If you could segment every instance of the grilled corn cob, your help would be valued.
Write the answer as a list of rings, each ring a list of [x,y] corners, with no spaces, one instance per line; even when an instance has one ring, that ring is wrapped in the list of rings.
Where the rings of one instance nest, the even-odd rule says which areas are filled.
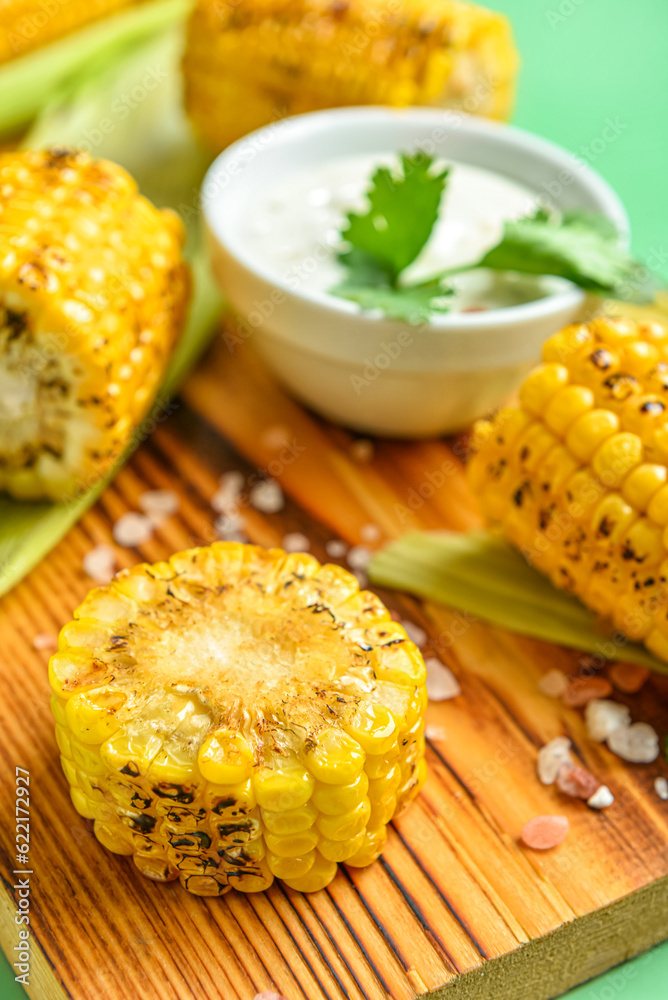
[[[159,211],[138,193],[133,179],[119,166],[78,153],[54,150],[0,154],[0,487],[21,498],[59,498],[87,488],[110,467],[128,441],[135,424],[143,417],[161,379],[169,353],[183,319],[187,298],[187,271],[181,256],[182,222],[171,211]]]
[[[138,0],[0,0],[0,64],[33,50],[95,20],[138,2]]]
[[[550,576],[555,585],[570,590],[632,640],[642,640],[658,657],[668,660],[668,370],[668,333],[661,324],[602,318],[587,324],[567,327],[544,344],[543,363],[530,373],[520,391],[520,407],[502,410],[493,421],[476,427],[477,451],[469,466],[469,480],[491,522],[498,523],[531,563]]]
[[[427,105],[459,109],[496,118],[507,118],[512,105],[517,58],[508,23],[503,16],[458,0],[228,0],[198,0],[189,24],[185,56],[186,106],[199,133],[211,148],[219,150],[249,131],[291,114],[337,106],[375,104],[398,106]]]
[[[161,882],[179,878],[187,890],[200,895],[219,895],[233,888],[254,892],[268,887],[276,876],[300,891],[316,891],[332,881],[338,861],[365,867],[382,852],[387,822],[415,796],[424,778],[425,667],[420,653],[374,595],[360,590],[356,578],[339,567],[319,564],[312,556],[225,542],[176,554],[169,561],[122,571],[108,586],[93,590],[60,635],[59,650],[50,661],[52,704],[62,764],[77,812],[93,820],[96,837],[111,851],[131,856],[142,874]]]

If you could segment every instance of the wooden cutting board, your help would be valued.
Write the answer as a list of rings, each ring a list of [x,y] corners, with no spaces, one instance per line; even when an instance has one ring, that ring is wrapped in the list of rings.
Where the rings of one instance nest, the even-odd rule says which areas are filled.
[[[157,885],[139,876],[129,860],[107,854],[70,804],[53,737],[46,668],[49,653],[33,648],[35,635],[57,633],[90,587],[81,558],[95,543],[111,541],[111,525],[148,488],[171,488],[180,494],[180,509],[139,552],[118,549],[119,565],[162,559],[173,551],[215,539],[210,501],[222,472],[240,468],[252,483],[265,471],[281,482],[287,498],[284,510],[267,516],[247,507],[243,519],[251,541],[278,546],[287,532],[304,532],[316,557],[326,559],[324,543],[333,537],[359,544],[371,523],[380,530],[379,544],[412,527],[467,530],[479,523],[460,465],[446,441],[362,444],[345,431],[321,422],[287,397],[262,368],[247,344],[227,345],[219,338],[171,410],[98,503],[39,567],[0,602],[0,747],[5,777],[2,784],[0,937],[11,963],[19,933],[15,921],[14,771],[17,766],[30,771],[30,862],[31,996],[40,1000],[251,1000],[257,992],[273,988],[290,1000],[405,1000],[428,993],[446,1000],[544,1000],[668,937],[668,806],[653,793],[653,780],[668,767],[627,765],[585,738],[582,714],[540,694],[536,680],[551,666],[578,673],[578,654],[502,632],[463,615],[394,594],[384,594],[390,606],[426,629],[431,639],[425,653],[441,657],[461,680],[462,696],[429,707],[428,781],[421,797],[392,828],[383,858],[366,870],[342,868],[328,890],[305,896],[276,884],[267,893],[209,899],[190,896],[177,884]],[[581,758],[614,792],[617,802],[602,815],[539,784],[534,771],[539,746],[562,732],[570,735]],[[538,813],[567,814],[572,830],[564,845],[548,853],[520,848],[517,837],[525,821]],[[668,684],[657,677],[629,701],[634,716],[668,733]]]

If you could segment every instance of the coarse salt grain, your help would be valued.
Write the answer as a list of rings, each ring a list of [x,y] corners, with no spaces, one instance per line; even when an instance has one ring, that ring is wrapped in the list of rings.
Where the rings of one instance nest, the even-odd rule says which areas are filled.
[[[597,778],[586,769],[576,763],[574,766],[562,765],[557,776],[556,785],[564,794],[585,800],[591,799],[601,785]]]
[[[210,502],[214,510],[221,513],[237,507],[239,497],[244,485],[244,477],[242,473],[236,470],[231,470],[220,477],[218,487],[216,491],[213,495]]]
[[[429,740],[436,742],[444,741],[448,736],[444,727],[434,724],[425,726],[425,737]]]
[[[521,839],[527,847],[539,850],[547,850],[559,845],[564,841],[569,831],[569,822],[566,817],[557,815],[542,815],[533,818],[526,823],[521,832]]]
[[[292,532],[287,534],[283,537],[282,546],[287,553],[305,552],[309,551],[311,543],[307,536],[299,532]]]
[[[99,544],[85,554],[83,558],[83,568],[85,573],[96,582],[101,584],[108,583],[114,575],[116,563],[116,554],[111,546],[103,544]]]
[[[600,785],[593,795],[587,800],[587,805],[591,808],[601,810],[607,808],[613,804],[615,800],[612,791],[605,785]]]
[[[585,711],[585,721],[588,735],[591,740],[597,742],[604,742],[613,730],[629,726],[631,722],[631,714],[627,706],[610,700],[604,700],[594,699],[587,704]]]
[[[646,723],[639,722],[629,726],[624,726],[613,730],[607,737],[607,744],[611,751],[624,760],[635,763],[649,763],[655,760],[659,754],[659,738],[652,726]]]
[[[138,503],[142,510],[151,520],[167,518],[177,512],[179,508],[179,497],[173,490],[151,490],[141,494],[138,499]]]
[[[426,631],[418,625],[409,620],[401,619],[400,623],[406,632],[410,640],[419,647],[424,646],[428,638]]]
[[[370,523],[363,526],[360,530],[360,537],[363,542],[371,544],[378,541],[381,535],[380,528],[374,524]]]
[[[612,685],[606,678],[600,677],[581,678],[577,677],[569,680],[568,686],[562,697],[564,704],[570,707],[584,707],[590,700],[606,698],[612,691]]]
[[[264,991],[264,992],[256,994],[253,1000],[287,1000],[284,996],[280,995],[275,992],[271,991]]]
[[[428,657],[425,661],[427,672],[426,686],[429,700],[435,702],[453,699],[461,694],[461,688],[457,679],[450,669],[435,657]]]
[[[566,737],[560,736],[555,738],[539,750],[537,760],[537,773],[542,784],[549,785],[554,783],[561,768],[565,765],[572,766],[574,761],[570,751],[571,741]]]
[[[352,569],[365,571],[371,559],[371,552],[367,547],[360,545],[351,547],[347,554],[347,562]]]
[[[58,644],[57,638],[55,635],[47,633],[39,633],[33,637],[32,644],[34,649],[39,650],[49,650],[56,649]]]
[[[608,671],[608,675],[614,687],[623,692],[631,694],[636,693],[643,687],[650,675],[650,671],[645,667],[636,664],[625,662],[617,662],[612,665]]]
[[[668,801],[668,779],[662,776],[660,776],[655,779],[654,786],[655,791],[659,798],[665,801]]]
[[[344,541],[337,539],[331,539],[325,545],[326,554],[332,558],[342,558],[348,550],[348,545]]]
[[[551,697],[559,698],[563,696],[568,686],[568,677],[563,671],[556,669],[552,669],[542,676],[538,682],[538,686],[541,692]]]
[[[127,512],[120,517],[113,527],[113,537],[120,546],[132,548],[143,544],[150,540],[153,532],[153,526],[149,518],[142,514],[134,512]]]
[[[259,483],[252,488],[249,495],[249,499],[252,506],[259,511],[263,513],[276,513],[283,509],[284,505],[284,497],[283,492],[279,484],[274,480],[266,480]]]

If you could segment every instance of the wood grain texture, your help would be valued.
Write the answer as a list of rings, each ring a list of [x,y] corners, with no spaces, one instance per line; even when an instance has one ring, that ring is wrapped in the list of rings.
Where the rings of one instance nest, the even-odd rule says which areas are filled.
[[[668,937],[668,807],[651,790],[655,776],[668,773],[664,762],[643,768],[626,765],[585,736],[582,714],[540,694],[536,681],[551,666],[576,674],[581,660],[572,652],[502,632],[449,610],[388,592],[388,605],[428,630],[428,654],[437,655],[453,669],[462,684],[462,697],[428,707],[428,725],[442,729],[428,745],[429,778],[421,797],[393,827],[382,859],[366,870],[342,868],[328,890],[305,896],[276,884],[267,893],[209,899],[190,896],[177,884],[157,885],[139,876],[129,860],[107,854],[70,804],[54,741],[46,672],[48,653],[33,648],[35,634],[58,632],[91,586],[81,567],[84,553],[98,542],[110,542],[112,524],[148,487],[177,490],[181,507],[138,552],[118,548],[119,566],[164,558],[169,552],[215,540],[211,499],[221,472],[240,468],[250,484],[269,473],[281,482],[287,498],[284,510],[268,516],[244,506],[245,529],[251,541],[274,546],[290,531],[305,532],[317,557],[326,560],[325,542],[335,536],[357,545],[369,523],[380,528],[379,544],[412,527],[466,529],[480,523],[463,479],[460,442],[377,443],[372,457],[361,459],[351,435],[316,419],[283,394],[244,343],[229,351],[221,339],[188,381],[177,411],[148,440],[94,507],[35,571],[0,602],[0,753],[6,779],[2,785],[0,938],[8,956],[17,942],[12,891],[15,848],[13,775],[16,765],[31,770],[31,996],[40,1000],[252,1000],[256,992],[273,988],[291,1000],[405,1000],[424,994],[473,1000],[545,1000]],[[603,815],[538,784],[535,774],[537,748],[559,733],[569,734],[582,761],[614,790],[617,803]],[[517,835],[528,818],[550,811],[568,815],[572,831],[561,848],[540,854],[520,847]],[[668,732],[668,681],[656,677],[628,701],[634,716]]]

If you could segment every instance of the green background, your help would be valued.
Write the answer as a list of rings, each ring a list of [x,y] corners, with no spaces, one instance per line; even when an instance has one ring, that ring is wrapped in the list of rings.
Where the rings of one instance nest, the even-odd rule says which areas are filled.
[[[602,133],[609,119],[617,123],[618,137],[589,160],[618,191],[630,214],[634,251],[668,279],[668,201],[664,192],[668,171],[668,0],[488,0],[488,5],[508,14],[513,22],[522,60],[519,94],[514,120],[518,124],[554,140],[581,156]],[[668,993],[668,943],[569,994],[569,1000],[665,1000]],[[0,956],[0,997],[4,1000],[20,1000],[26,995],[15,982],[7,963]]]

